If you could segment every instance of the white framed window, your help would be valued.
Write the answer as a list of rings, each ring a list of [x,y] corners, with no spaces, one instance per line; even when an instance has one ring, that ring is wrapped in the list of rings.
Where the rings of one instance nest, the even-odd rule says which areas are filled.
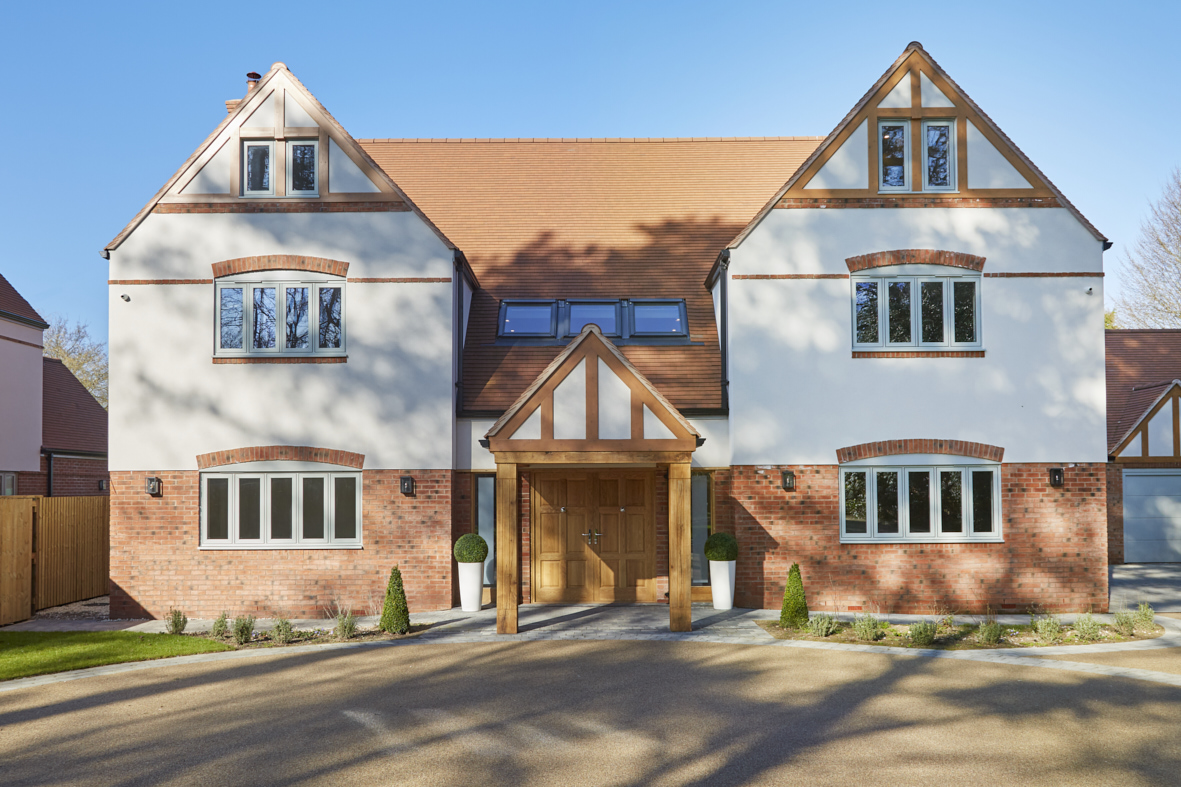
[[[318,174],[319,146],[318,140],[291,140],[287,142],[286,157],[286,192],[288,196],[301,196],[314,197],[318,196],[319,179]]]
[[[17,477],[15,473],[0,473],[0,496],[12,496],[16,494],[16,479]]]
[[[884,191],[894,191],[905,192],[911,190],[910,178],[911,160],[910,146],[908,142],[910,120],[903,118],[879,120],[878,127],[879,151],[879,190]]]
[[[242,160],[241,187],[243,196],[273,196],[275,192],[273,176],[274,160],[274,140],[242,140]]]
[[[1000,501],[1000,466],[994,463],[978,464],[919,464],[843,466],[840,472],[840,538],[842,543],[867,542],[945,542],[1002,541]]]
[[[307,278],[287,280],[275,278],[273,272],[216,280],[214,356],[321,355],[345,355],[345,289],[343,278],[317,274],[301,274]]]
[[[981,298],[981,276],[969,273],[965,275],[936,276],[926,275],[902,276],[856,276],[852,278],[852,333],[854,349],[896,349],[909,348],[978,349],[982,346],[980,324]]]
[[[957,191],[956,120],[925,120],[922,124],[923,184],[924,191],[945,191],[952,192]]]
[[[360,472],[230,472],[226,473],[202,473],[201,478],[200,547],[213,549],[358,548],[362,545],[362,488]]]

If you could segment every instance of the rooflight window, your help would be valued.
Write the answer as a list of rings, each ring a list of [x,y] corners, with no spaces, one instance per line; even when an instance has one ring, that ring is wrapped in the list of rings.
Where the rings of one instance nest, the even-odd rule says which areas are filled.
[[[577,336],[587,324],[593,323],[598,326],[604,335],[615,335],[619,334],[618,303],[572,303],[569,307],[569,325],[568,334]]]
[[[879,123],[880,155],[880,190],[909,191],[908,173],[910,156],[907,141],[907,122],[892,121]]]
[[[244,144],[243,160],[245,173],[243,189],[243,194],[249,196],[266,196],[273,195],[274,191],[271,173],[274,149],[274,141],[249,141]]]
[[[555,332],[554,319],[554,304],[550,303],[515,304],[508,303],[502,304],[501,315],[501,334],[507,336],[553,336]]]
[[[649,303],[633,303],[633,334],[658,335],[682,335],[687,333],[683,302]]]

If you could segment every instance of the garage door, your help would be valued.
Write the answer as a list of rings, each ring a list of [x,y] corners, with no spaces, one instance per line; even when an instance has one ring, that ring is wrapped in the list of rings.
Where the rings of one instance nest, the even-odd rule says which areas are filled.
[[[1163,470],[1125,470],[1124,475],[1124,561],[1130,563],[1153,562],[1181,562],[1181,469]]]

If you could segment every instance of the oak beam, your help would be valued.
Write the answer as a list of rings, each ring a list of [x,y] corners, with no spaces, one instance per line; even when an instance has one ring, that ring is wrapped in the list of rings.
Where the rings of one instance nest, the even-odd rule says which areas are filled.
[[[496,601],[498,634],[518,634],[518,604],[520,575],[519,564],[518,481],[517,464],[497,464],[496,487],[496,546],[497,586]]]
[[[691,466],[688,462],[671,464],[669,468],[669,588],[670,630],[676,632],[692,631],[691,606]]]

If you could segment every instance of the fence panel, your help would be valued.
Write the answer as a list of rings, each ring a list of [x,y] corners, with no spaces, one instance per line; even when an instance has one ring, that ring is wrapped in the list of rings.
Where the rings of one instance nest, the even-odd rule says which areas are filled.
[[[109,498],[105,496],[89,497],[54,497],[41,499],[37,519],[36,546],[37,555],[35,605],[38,610],[106,594],[108,590],[109,562]]]
[[[32,583],[33,575],[32,554],[35,511],[39,497],[12,497],[0,497],[0,626],[24,620],[32,616]]]

